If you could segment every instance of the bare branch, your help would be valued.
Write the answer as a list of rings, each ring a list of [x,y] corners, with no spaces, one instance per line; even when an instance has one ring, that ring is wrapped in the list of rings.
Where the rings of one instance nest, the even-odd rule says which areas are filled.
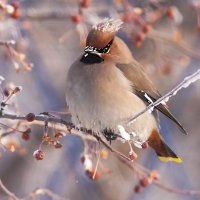
[[[194,196],[194,195],[198,196],[200,195],[200,191],[188,190],[177,189],[175,188],[169,187],[160,183],[157,181],[153,181],[152,183],[157,187],[168,192],[170,192],[183,195],[190,195]],[[142,176],[146,173],[142,174],[140,169],[139,171],[137,170],[141,168],[140,167],[140,166],[136,165],[136,163],[130,162],[129,162],[126,160],[120,157],[118,157],[120,161],[121,161],[126,165],[132,170],[135,172],[141,173],[139,174]],[[147,172],[148,174],[148,171]],[[149,172],[150,174],[150,171]]]
[[[45,121],[51,122],[58,123],[62,124],[66,126],[70,126],[71,128],[72,124],[72,123],[67,122],[60,118],[58,118],[56,117],[43,114],[40,114],[35,116],[35,120],[40,121],[46,122]],[[0,118],[2,118],[14,120],[23,120],[27,121],[25,116],[21,116],[12,114],[1,113],[3,114],[0,114]]]
[[[14,40],[10,40],[6,41],[0,41],[0,45],[2,46],[6,46],[13,45],[17,42]]]
[[[125,159],[126,159],[130,161],[132,160],[128,157],[122,154],[118,151],[114,149],[108,144],[99,136],[96,134],[87,133],[87,131],[82,131],[75,128],[73,124],[64,120],[63,119],[47,115],[41,114],[35,116],[35,120],[29,124],[45,125],[42,123],[48,121],[49,122],[61,124],[56,126],[56,129],[69,132],[71,134],[76,135],[84,139],[89,139],[89,140],[97,142],[98,141],[101,143],[108,149],[112,152],[119,155]],[[3,113],[5,114],[0,114],[0,118],[2,118],[14,120],[22,120],[27,121],[25,116],[22,116],[10,114],[7,114]],[[64,124],[64,128],[63,126]]]

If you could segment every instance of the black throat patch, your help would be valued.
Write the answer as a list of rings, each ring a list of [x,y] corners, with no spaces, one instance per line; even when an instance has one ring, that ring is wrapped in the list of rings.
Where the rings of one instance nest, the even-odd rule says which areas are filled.
[[[100,63],[104,61],[105,60],[98,55],[98,54],[91,53],[87,52],[89,53],[84,53],[80,60],[82,62],[86,64],[93,64]]]

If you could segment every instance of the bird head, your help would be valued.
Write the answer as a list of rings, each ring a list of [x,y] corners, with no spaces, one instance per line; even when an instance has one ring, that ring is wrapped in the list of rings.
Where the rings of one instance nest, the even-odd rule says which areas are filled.
[[[130,51],[127,46],[120,38],[116,36],[116,32],[120,29],[123,23],[120,19],[105,19],[101,21],[96,25],[94,26],[93,27],[89,33],[86,42],[85,53],[89,53],[95,55],[104,60],[115,59],[118,63],[118,60],[125,58],[132,58],[131,52]]]

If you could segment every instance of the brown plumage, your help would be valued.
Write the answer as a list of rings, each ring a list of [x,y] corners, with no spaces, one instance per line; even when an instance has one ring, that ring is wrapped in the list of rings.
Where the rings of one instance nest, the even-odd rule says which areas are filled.
[[[144,109],[147,105],[162,97],[145,72],[143,68],[133,57],[128,47],[119,37],[115,36],[115,32],[121,27],[121,21],[117,20],[107,19],[96,25],[89,33],[86,44],[85,53],[73,63],[69,70],[67,78],[67,92],[66,99],[72,115],[72,120],[75,124],[102,134],[109,140],[116,139],[116,134],[120,134],[119,127],[124,127],[125,131],[135,136],[131,140],[137,143],[141,143],[148,141],[150,145],[156,152],[159,157],[162,161],[170,161],[181,162],[181,159],[177,157],[175,153],[164,143],[159,133],[159,126],[157,123],[157,116],[155,111],[151,113],[146,113],[138,117],[134,123],[127,125],[127,120]],[[175,118],[164,105],[161,104],[155,107],[173,121],[181,130],[184,134],[186,132],[179,122]]]

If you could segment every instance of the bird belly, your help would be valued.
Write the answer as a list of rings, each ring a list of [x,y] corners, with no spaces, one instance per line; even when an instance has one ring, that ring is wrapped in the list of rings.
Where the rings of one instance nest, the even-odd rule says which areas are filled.
[[[89,74],[91,76],[83,77],[84,73],[82,72],[82,77],[77,81],[69,81],[68,84],[70,87],[67,92],[67,101],[70,111],[72,115],[72,121],[76,126],[80,126],[98,133],[101,133],[104,129],[108,129],[112,130],[116,133],[119,133],[118,126],[123,126],[128,133],[134,132],[139,139],[143,141],[146,141],[150,135],[153,129],[157,128],[155,117],[150,113],[146,113],[138,117],[131,125],[127,125],[128,120],[136,114],[143,110],[146,106],[141,99],[132,92],[132,88],[129,81],[123,76],[119,70],[115,70],[113,75],[107,72],[104,72],[108,69],[105,69],[105,71],[100,71],[97,70],[92,73],[98,73],[98,76],[93,76],[96,74]],[[113,78],[111,80],[110,75]],[[94,80],[93,77],[97,77]],[[108,73],[110,76],[107,76]],[[87,82],[85,81],[87,78]]]

